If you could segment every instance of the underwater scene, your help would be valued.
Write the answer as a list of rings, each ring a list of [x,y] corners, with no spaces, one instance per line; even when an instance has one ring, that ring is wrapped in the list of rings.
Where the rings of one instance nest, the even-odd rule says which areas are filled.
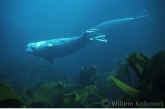
[[[165,21],[165,0],[0,0],[0,108],[150,108],[154,107],[161,108],[165,107]]]

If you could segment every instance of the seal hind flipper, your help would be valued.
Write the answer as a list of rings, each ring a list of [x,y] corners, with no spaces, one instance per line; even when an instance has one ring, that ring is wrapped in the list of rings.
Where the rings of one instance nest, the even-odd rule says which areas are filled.
[[[140,16],[135,18],[136,19],[140,19],[138,18],[142,19],[141,18],[152,20],[154,19],[152,18],[148,15],[148,14],[146,9],[144,9],[141,13],[141,15]]]

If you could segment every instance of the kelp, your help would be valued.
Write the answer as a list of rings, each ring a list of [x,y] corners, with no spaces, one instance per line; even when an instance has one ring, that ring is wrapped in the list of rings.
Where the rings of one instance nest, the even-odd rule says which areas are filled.
[[[26,93],[29,98],[29,101],[26,103],[31,104],[31,107],[53,107],[54,103],[58,101],[55,101],[58,99],[56,98],[62,97],[59,95],[63,94],[63,92],[66,86],[67,82],[66,80],[61,80],[60,82],[50,83],[44,83],[39,86],[33,94],[29,89],[26,89],[25,91]]]
[[[75,90],[70,93],[64,95],[62,99],[55,105],[56,108],[59,107],[57,108],[61,107],[59,108],[63,107],[61,108],[71,107],[69,108],[73,107],[71,108],[76,107],[80,107],[78,106],[83,107],[81,106],[85,107],[89,107],[88,108],[93,106],[93,103],[90,102],[92,101],[88,99],[88,100],[84,102],[83,100],[87,99],[88,95],[96,91],[96,89],[97,91],[96,86],[90,85],[80,90]],[[88,104],[90,105],[85,105]]]
[[[5,85],[1,83],[0,84],[0,91],[1,89],[0,96],[0,107],[3,108],[13,108],[11,107],[15,108],[18,108],[25,107],[25,106],[22,100],[12,89]]]
[[[114,84],[116,83],[112,82],[99,94],[99,98],[101,98]],[[129,65],[128,63],[125,68],[118,73],[116,77],[117,78],[121,77],[123,74],[124,73],[126,72]],[[110,77],[111,76],[107,77],[110,78]]]
[[[31,92],[32,91],[28,88],[26,88],[25,91],[26,95],[30,98],[29,99],[27,102],[23,101],[22,100],[14,91],[5,85],[4,84],[0,84],[1,93],[0,98],[0,107],[4,108],[5,107],[14,107],[19,108],[23,107],[42,108],[63,107],[93,107],[94,105],[93,101],[89,98],[88,97],[89,94],[93,93],[97,90],[96,87],[96,86],[91,85],[87,86],[84,88],[79,90],[75,90],[69,93],[65,94],[64,95],[64,90],[66,87],[67,81],[63,80],[62,81],[55,83],[44,83],[39,86],[36,90],[37,91]]]
[[[131,96],[132,99],[140,101],[142,100],[146,100],[146,98],[147,94],[144,92],[133,88],[124,83],[117,79],[113,77],[111,77],[113,81],[114,81],[117,86],[119,86],[119,88],[123,90],[125,92],[130,96]]]
[[[77,108],[83,108],[81,107],[86,108],[93,108],[95,104],[94,103],[91,99],[87,97],[88,98],[82,99],[80,100],[75,103],[74,103],[72,107]]]
[[[156,102],[158,103],[162,102],[162,104],[165,102],[165,97],[164,99],[165,95],[165,92],[157,94],[149,92],[145,92],[140,90],[134,89],[136,88],[131,87],[117,79],[113,77],[111,77],[114,82],[115,82],[117,86],[121,88],[124,92],[128,94],[129,95],[125,96],[125,97],[129,98],[126,100],[124,100],[123,98],[119,100],[126,102],[129,102],[127,100],[130,99],[129,100],[130,103],[131,102],[134,104],[131,106],[136,107],[138,107],[136,103],[134,102],[136,101],[141,102],[145,102],[143,101],[148,102],[154,102],[152,103]],[[159,105],[161,106],[159,107],[165,107],[164,105]],[[153,107],[149,105],[149,106],[146,107]],[[117,99],[116,101],[118,101]]]
[[[61,81],[57,83],[44,83],[39,86],[37,90],[36,90],[33,94],[29,88],[26,88],[25,91],[26,94],[29,98],[30,99],[26,102],[21,99],[14,91],[5,85],[1,83],[0,86],[1,91],[0,96],[0,107],[18,107],[16,108],[25,107],[44,107],[48,108],[49,107],[53,107],[54,100],[57,98],[66,86],[67,81]]]
[[[165,107],[165,79],[164,81],[165,73],[165,51],[162,51],[154,56],[153,58],[149,59],[147,57],[140,53],[135,52],[130,54],[126,59],[126,64],[124,68],[114,77],[110,74],[115,74],[119,69],[115,69],[108,73],[105,81],[109,81],[111,80],[113,81],[106,86],[100,94],[96,93],[97,89],[95,85],[83,85],[83,88],[71,90],[70,92],[66,93],[67,80],[60,80],[59,82],[45,83],[40,84],[37,89],[33,93],[27,86],[24,91],[28,99],[27,101],[23,101],[14,91],[5,85],[0,83],[1,94],[0,92],[0,107],[4,108],[5,107],[15,107],[19,108],[24,107],[31,107],[36,108],[34,107],[40,108],[38,107],[44,108],[42,107],[49,108],[62,108],[62,107],[66,108],[68,107],[73,108],[77,107],[81,108],[102,107],[100,102],[94,102],[89,96],[89,94],[93,94],[98,97],[100,101],[108,98],[104,95],[113,85],[117,85],[121,90],[125,92],[126,95],[118,97],[114,102],[118,102],[121,101],[125,103],[132,103],[132,106],[112,105],[108,107]],[[99,77],[96,66],[92,65],[89,67],[83,67],[81,75],[78,82],[83,81],[87,77],[83,74],[91,75],[88,77],[89,81],[94,80],[100,82],[91,82],[89,83],[97,84],[101,82],[98,78]],[[138,78],[138,84],[134,87],[131,86],[131,78],[129,68],[133,68],[132,69]],[[137,102],[147,102],[145,103],[158,102],[162,104],[155,106],[145,105],[137,105]],[[126,72],[129,80],[129,85],[121,81],[120,78]],[[76,84],[79,85],[81,84]]]
[[[114,83],[122,90],[126,93],[125,97],[119,97],[117,100],[120,98],[120,101],[128,102],[128,101],[133,103],[132,107],[165,107],[164,103],[165,105],[165,84],[164,86],[165,80],[164,81],[165,73],[165,51],[162,51],[154,56],[153,58],[149,60],[148,58],[140,53],[133,53],[128,56],[127,61],[128,62],[125,68],[115,77],[111,77],[113,81],[113,82],[108,85],[101,93],[100,96],[104,96],[102,95],[107,92]],[[120,81],[118,75],[124,72],[128,72],[128,66],[129,66],[132,68],[139,79],[136,87],[134,88]],[[139,106],[137,105],[137,101],[140,102],[138,101],[144,102],[142,101],[149,102],[160,102],[163,104],[156,106],[151,105],[145,106]],[[124,106],[109,106],[112,107],[126,107]],[[125,100],[124,98],[126,97],[127,99]]]
[[[135,71],[137,76],[140,77],[141,77],[141,75],[139,71],[138,70],[142,71],[143,69],[144,68],[140,66],[143,65],[144,66],[146,64],[147,66],[146,62],[147,64],[149,59],[145,56],[139,53],[135,53],[137,52],[130,54],[127,58],[127,60],[126,58],[127,63],[124,69],[123,69],[116,75],[116,79],[117,77],[119,79],[125,72],[129,73],[128,70],[129,65],[134,71]],[[111,82],[100,94],[99,96],[103,96],[114,84],[114,82]],[[129,80],[131,80],[130,77],[129,78],[128,76]],[[141,63],[144,62],[145,64],[143,64]],[[140,60],[140,64],[138,63]]]
[[[115,75],[117,73],[118,69],[119,68],[115,68],[115,69],[111,71],[106,74],[106,79],[105,77],[106,81],[110,81],[111,80],[111,76]]]

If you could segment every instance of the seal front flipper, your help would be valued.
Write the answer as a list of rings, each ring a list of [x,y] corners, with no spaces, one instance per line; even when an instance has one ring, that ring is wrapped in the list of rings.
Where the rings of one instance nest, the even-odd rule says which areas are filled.
[[[59,44],[51,43],[52,44],[48,44],[44,47],[48,50],[46,51],[49,52],[54,51],[56,47],[61,46]],[[49,56],[44,56],[43,58],[47,61],[53,64],[54,64],[54,57],[47,55]]]
[[[106,38],[105,40],[105,35],[103,34],[99,34],[97,29],[90,29],[88,30],[82,34],[83,37],[87,37],[90,41],[96,41],[107,42]]]
[[[54,58],[48,57],[44,57],[45,60],[53,64],[54,64]]]

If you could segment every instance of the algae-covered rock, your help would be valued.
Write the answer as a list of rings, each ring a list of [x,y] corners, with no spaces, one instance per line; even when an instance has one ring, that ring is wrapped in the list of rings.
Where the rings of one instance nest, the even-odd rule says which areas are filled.
[[[63,108],[70,107],[74,107],[78,105],[78,103],[81,103],[79,102],[85,100],[88,96],[90,94],[96,91],[96,89],[97,91],[96,86],[90,85],[80,90],[75,90],[69,93],[64,95],[63,98],[54,106],[57,107]],[[86,102],[88,101],[83,101]]]
[[[80,84],[78,85],[82,87],[80,88],[82,88],[89,85],[94,85],[98,86],[101,82],[101,77],[98,71],[96,66],[95,65],[91,65],[89,66],[83,66],[81,69],[79,77],[76,82],[78,84]]]

